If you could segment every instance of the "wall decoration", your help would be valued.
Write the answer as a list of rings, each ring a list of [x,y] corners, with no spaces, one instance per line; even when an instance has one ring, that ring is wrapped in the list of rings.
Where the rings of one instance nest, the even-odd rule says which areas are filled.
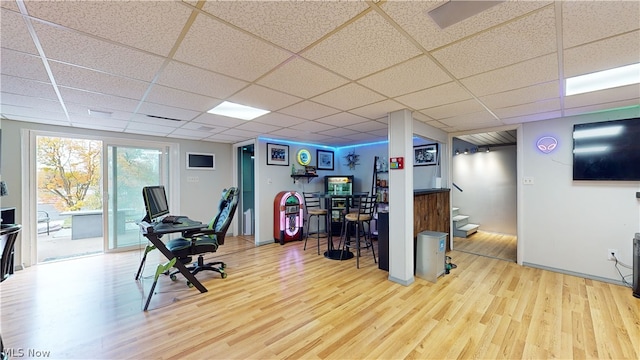
[[[359,165],[359,155],[356,154],[354,149],[352,153],[351,151],[348,155],[345,156],[346,161],[347,159],[347,164],[351,170],[354,170],[356,165]]]
[[[289,166],[289,146],[287,145],[275,144],[271,143],[267,143],[267,165],[274,165]]]
[[[309,151],[305,149],[300,149],[297,154],[297,160],[300,165],[306,166],[310,164],[311,160],[311,155]]]
[[[435,144],[431,144],[416,146],[414,146],[414,166],[428,166],[437,164],[437,159],[438,143],[433,143]]]
[[[334,170],[334,153],[333,151],[323,150],[318,149],[317,152],[317,169],[320,170]]]
[[[540,138],[539,138],[536,143],[537,148],[542,152],[546,154],[551,153],[557,147],[558,143],[557,139],[551,136],[545,136]]]

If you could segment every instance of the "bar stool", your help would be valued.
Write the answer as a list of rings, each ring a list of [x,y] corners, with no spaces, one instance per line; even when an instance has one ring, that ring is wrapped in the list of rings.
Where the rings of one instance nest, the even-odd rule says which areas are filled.
[[[307,233],[305,237],[304,250],[306,250],[307,241],[310,234],[311,234],[310,229],[311,219],[316,216],[316,231],[312,234],[316,235],[317,243],[317,248],[318,256],[320,253],[320,238],[322,233],[324,233],[324,237],[328,237],[327,230],[327,209],[323,209],[321,205],[321,199],[318,192],[303,192],[304,203],[307,216]],[[320,217],[324,217],[325,226],[325,230],[326,231],[322,232],[320,226]]]
[[[343,251],[347,251],[348,243],[347,239],[349,238],[349,225],[351,224],[355,227],[356,243],[356,260],[357,268],[359,268],[359,259],[361,252],[361,232],[364,237],[365,248],[371,246],[374,260],[374,263],[377,263],[375,252],[371,239],[371,222],[376,204],[376,195],[371,196],[367,194],[368,195],[354,196],[353,199],[353,210],[344,216],[344,221],[343,232],[341,235],[341,240]],[[367,223],[367,231],[364,230],[364,224]]]

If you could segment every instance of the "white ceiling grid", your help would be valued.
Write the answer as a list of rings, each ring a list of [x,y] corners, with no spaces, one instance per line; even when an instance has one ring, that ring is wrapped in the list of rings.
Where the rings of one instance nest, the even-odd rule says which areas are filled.
[[[386,113],[405,108],[412,111],[415,119],[449,132],[471,131],[640,104],[640,87],[635,85],[567,97],[563,95],[563,78],[640,62],[640,1],[506,1],[442,30],[427,13],[448,1],[22,1],[1,0],[0,109],[1,118],[120,132],[232,143],[260,136],[338,146],[383,140],[387,133]],[[208,109],[226,100],[267,109],[273,112],[249,122],[206,113]],[[110,118],[90,116],[89,109],[110,113]]]

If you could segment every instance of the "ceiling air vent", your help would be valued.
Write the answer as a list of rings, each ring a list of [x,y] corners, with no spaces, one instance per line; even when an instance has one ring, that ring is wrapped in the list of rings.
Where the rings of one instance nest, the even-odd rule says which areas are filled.
[[[183,120],[172,118],[167,117],[152,115],[146,115],[147,117],[160,119],[164,120],[168,120],[173,121],[180,122]]]

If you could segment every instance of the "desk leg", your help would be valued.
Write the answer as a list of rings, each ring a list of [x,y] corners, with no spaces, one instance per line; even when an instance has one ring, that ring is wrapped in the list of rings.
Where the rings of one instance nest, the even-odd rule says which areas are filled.
[[[156,273],[155,271],[154,281],[151,288],[146,302],[144,307],[144,311],[147,311],[150,301],[155,289],[159,276],[167,271],[172,268],[175,264],[177,259],[175,258],[174,258],[165,264],[161,264],[157,266]]]
[[[198,289],[202,293],[206,292],[208,291],[190,271],[186,267],[182,262],[176,260],[175,266],[186,279]],[[162,241],[156,235],[152,233],[146,235],[147,237],[158,250],[170,261],[176,257],[170,252]]]

